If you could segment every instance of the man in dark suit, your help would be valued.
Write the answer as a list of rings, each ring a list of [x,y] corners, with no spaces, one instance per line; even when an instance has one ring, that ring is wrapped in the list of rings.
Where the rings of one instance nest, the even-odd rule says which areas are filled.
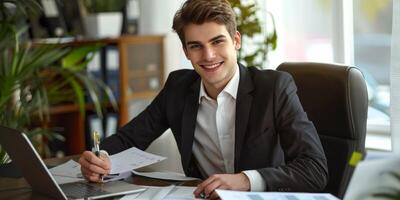
[[[199,197],[201,192],[212,199],[219,198],[214,191],[217,188],[248,191],[303,191],[312,192],[321,191],[327,183],[327,162],[318,136],[314,127],[303,110],[296,93],[296,87],[291,76],[286,73],[269,70],[260,70],[251,67],[247,68],[237,63],[236,51],[241,47],[240,33],[236,29],[235,14],[226,0],[188,0],[175,15],[173,27],[180,37],[186,57],[191,61],[195,70],[179,70],[171,73],[162,90],[148,107],[139,115],[102,143],[101,148],[111,154],[119,152],[133,146],[144,150],[169,127],[172,131],[182,158],[182,165],[186,175],[200,177],[205,179],[196,189],[195,196]],[[82,174],[90,181],[100,181],[100,175],[109,173],[110,163],[106,155],[97,158],[92,152],[85,151],[80,159]]]

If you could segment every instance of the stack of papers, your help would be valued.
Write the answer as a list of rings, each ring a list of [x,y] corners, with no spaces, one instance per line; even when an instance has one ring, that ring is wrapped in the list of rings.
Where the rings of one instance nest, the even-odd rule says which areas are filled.
[[[194,197],[193,193],[196,188],[196,187],[177,186],[171,185],[172,186],[162,187],[148,187],[146,188],[148,189],[141,193],[129,195],[127,195],[120,199],[121,200],[149,200],[147,199],[156,200],[194,200],[198,199]]]
[[[167,158],[160,156],[145,152],[139,149],[133,147],[114,155],[110,156],[111,165],[112,165],[111,171],[109,176],[105,177],[105,182],[122,179],[127,177],[131,175],[131,170],[135,169],[156,163]],[[68,183],[80,181],[84,180],[81,174],[80,168],[80,164],[72,160],[56,167],[50,169],[50,171],[53,176],[58,184]]]

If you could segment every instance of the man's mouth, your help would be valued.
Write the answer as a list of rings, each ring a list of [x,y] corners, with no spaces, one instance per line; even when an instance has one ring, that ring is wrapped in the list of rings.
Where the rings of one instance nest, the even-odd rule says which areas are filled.
[[[199,66],[204,70],[207,72],[212,72],[217,70],[224,62],[225,61],[223,61],[219,62],[210,64],[200,64]]]

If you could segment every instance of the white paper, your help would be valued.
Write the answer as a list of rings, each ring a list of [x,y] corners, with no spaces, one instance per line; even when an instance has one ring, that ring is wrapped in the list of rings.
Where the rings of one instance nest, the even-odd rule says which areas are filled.
[[[114,155],[110,156],[111,164],[112,165],[110,174],[116,174],[129,171],[152,164],[159,162],[167,158],[165,157],[164,157],[145,152],[141,150],[134,147],[131,148]]]
[[[80,178],[76,178],[70,177],[60,176],[54,175],[56,176],[53,176],[56,182],[56,183],[60,185],[61,184],[71,183],[76,182],[83,181],[86,179]]]
[[[53,176],[56,182],[59,184],[69,183],[82,181],[84,180],[80,175],[80,164],[72,160],[69,160],[69,161],[48,170],[50,171],[50,172]]]
[[[175,172],[138,172],[134,170],[131,171],[134,173],[134,174],[142,176],[151,178],[167,180],[180,181],[186,181],[199,180],[198,178],[190,177],[188,177],[183,174]]]
[[[221,190],[217,189],[216,191],[219,196],[222,200],[286,200],[290,199],[297,200],[339,200],[339,199],[332,195],[328,193],[302,193],[280,192],[245,192],[226,190]]]
[[[73,178],[82,178],[80,168],[80,164],[73,160],[69,160],[69,161],[55,167],[50,169],[49,170],[53,176],[57,176]]]
[[[170,192],[174,187],[172,184],[171,186],[163,187],[154,187],[148,186],[146,190],[138,195],[139,196],[131,195],[126,195],[122,198],[119,200],[134,200],[132,199],[139,200],[150,200],[148,199],[155,200],[163,200]]]
[[[105,177],[104,182],[106,182],[123,179],[129,177],[131,174],[131,170],[146,166],[160,161],[167,158],[160,156],[145,152],[138,149],[134,147],[114,155],[110,156],[112,167],[110,175]],[[83,180],[80,168],[80,164],[73,160],[69,160],[69,161],[50,169],[49,170],[55,179],[58,184],[66,183],[71,182],[75,182]]]
[[[163,200],[193,200],[198,199],[200,198],[195,198],[193,192],[195,191],[196,187],[177,186],[176,186]]]
[[[171,185],[172,186],[162,187],[158,187],[148,186],[146,190],[138,195],[139,194],[127,195],[120,199],[121,200],[150,200],[148,199],[155,200],[200,200],[202,199],[195,198],[193,193],[196,188],[196,187],[177,186]]]

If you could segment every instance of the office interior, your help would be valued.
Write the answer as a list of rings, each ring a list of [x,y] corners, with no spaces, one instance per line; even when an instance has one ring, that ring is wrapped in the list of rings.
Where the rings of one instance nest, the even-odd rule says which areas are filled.
[[[400,15],[393,6],[400,6],[399,0],[294,0],[251,0],[242,2],[256,2],[259,7],[257,15],[262,21],[263,34],[271,34],[275,28],[277,35],[277,48],[268,52],[267,59],[261,62],[261,69],[276,69],[282,62],[314,62],[343,64],[359,68],[364,76],[368,91],[368,114],[365,145],[367,153],[363,159],[373,159],[386,158],[400,153],[400,105],[396,105],[400,98],[400,57],[395,53],[400,51]],[[98,41],[107,43],[104,51],[96,55],[89,65],[95,69],[100,62],[108,64],[114,69],[120,70],[122,53],[129,61],[129,52],[121,52],[122,47],[150,42],[158,47],[148,50],[149,55],[156,51],[158,60],[146,64],[147,75],[129,77],[127,88],[132,84],[144,84],[143,88],[132,86],[129,91],[135,98],[124,99],[124,106],[115,111],[110,105],[105,109],[104,118],[99,121],[92,106],[87,106],[84,122],[79,125],[85,134],[80,141],[88,150],[88,140],[92,129],[101,129],[104,136],[112,134],[121,123],[120,113],[124,112],[124,122],[135,116],[149,104],[161,87],[170,72],[183,68],[192,69],[191,64],[184,55],[179,37],[172,30],[172,19],[176,11],[185,0],[128,0],[123,13],[124,23],[130,22],[134,29],[129,31],[126,24],[122,24],[119,33],[113,36],[88,36],[83,19],[86,15],[79,10],[80,16],[80,31],[77,35],[65,34],[69,18],[64,16],[58,23],[64,23],[62,33],[56,38],[57,25],[39,27],[43,33],[43,37],[31,33],[28,37],[35,42],[53,42],[91,44]],[[183,172],[177,147],[171,132],[168,130],[152,144],[146,151],[168,157],[165,161],[156,164],[155,168],[170,171]],[[78,107],[73,107],[71,111],[55,111],[56,126],[62,130],[71,130],[70,126],[77,126],[76,118],[69,115],[80,116]],[[77,143],[70,137],[65,137],[66,141],[51,143],[49,157],[66,156],[77,153],[69,150],[70,146],[64,143]],[[57,14],[48,14],[48,19],[62,17],[62,11]],[[41,3],[48,4],[52,2],[59,7],[54,0],[41,1]],[[117,101],[120,107],[119,97],[125,92],[119,91]],[[122,79],[115,84],[124,84]],[[107,60],[101,59],[104,55],[108,56]],[[125,72],[130,75],[129,66]],[[133,38],[118,39],[121,37],[131,37]],[[62,108],[54,106],[61,110],[69,108]],[[105,127],[114,125],[115,128]],[[116,75],[116,79],[123,78]],[[87,105],[91,104],[89,99]]]

